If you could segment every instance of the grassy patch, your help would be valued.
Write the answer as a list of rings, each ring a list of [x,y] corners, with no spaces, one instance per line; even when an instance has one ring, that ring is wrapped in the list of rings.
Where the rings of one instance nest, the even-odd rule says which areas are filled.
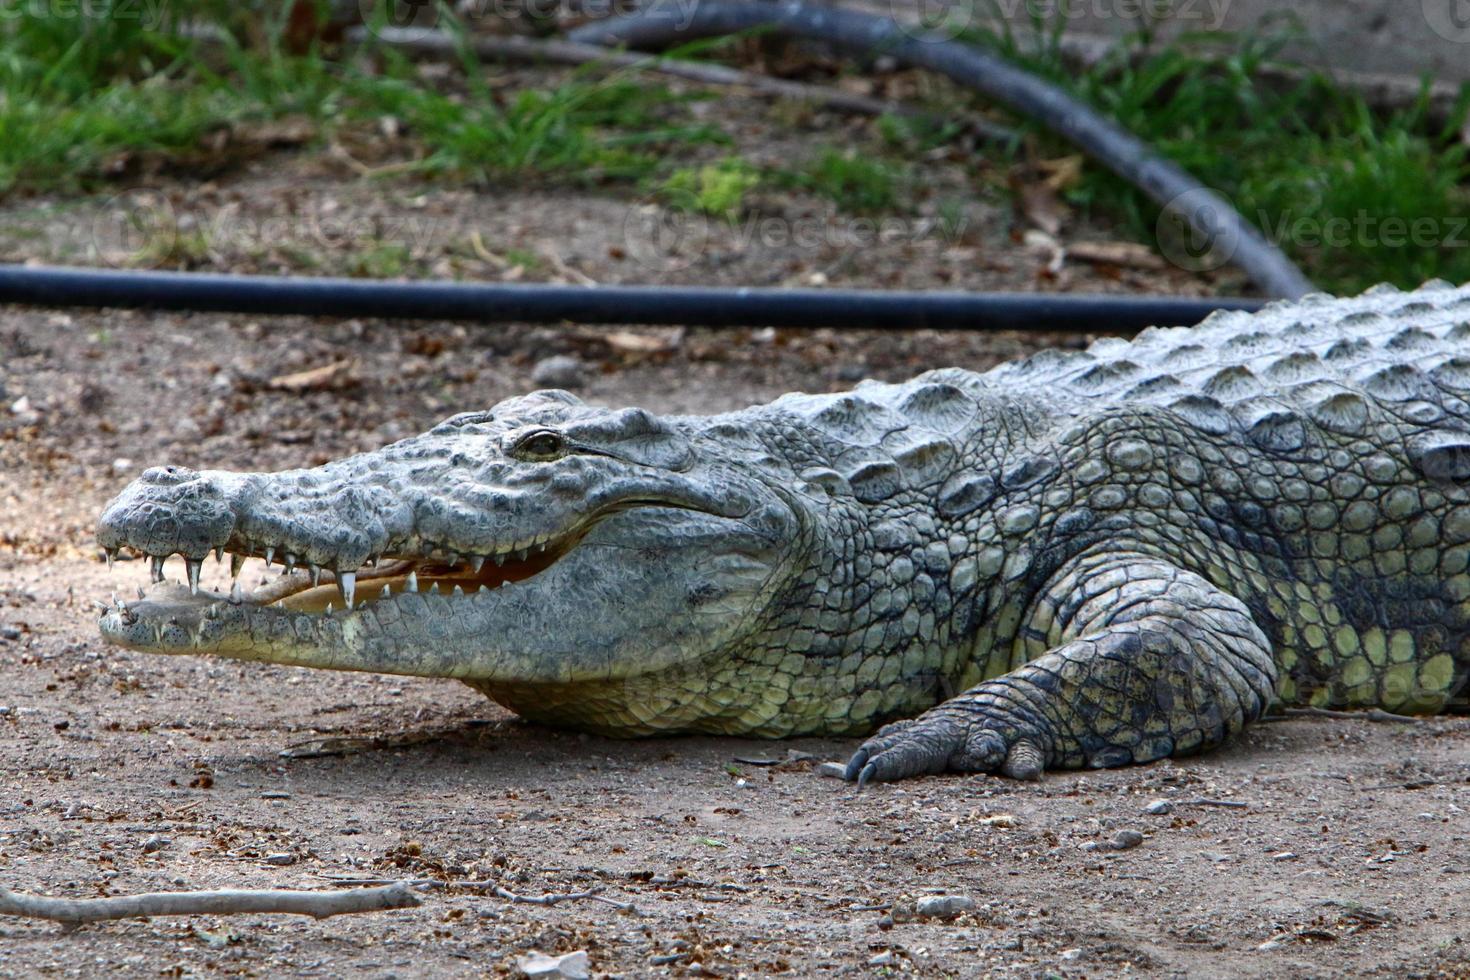
[[[1465,98],[1454,120],[1431,124],[1426,102],[1394,112],[1374,112],[1358,94],[1338,88],[1324,74],[1305,74],[1298,83],[1262,83],[1262,69],[1285,66],[1280,51],[1301,33],[1290,22],[1268,25],[1259,33],[1234,37],[1225,46],[1216,34],[1205,49],[1199,37],[1160,47],[1144,34],[1119,44],[1103,63],[1081,74],[1067,64],[1058,45],[1060,21],[1036,20],[1025,43],[1011,32],[990,33],[972,39],[995,47],[1082,98],[1226,196],[1249,219],[1280,244],[1323,288],[1352,293],[1384,280],[1408,287],[1433,277],[1470,281],[1470,164],[1457,134],[1465,118]],[[1159,209],[1125,182],[1091,165],[1071,202],[1122,217],[1141,238],[1153,237]]]
[[[907,176],[900,167],[876,157],[866,156],[856,151],[827,148],[798,170],[780,172],[772,176],[776,181],[786,186],[819,194],[830,199],[844,211],[863,214],[869,214],[894,210],[900,204],[900,189]]]
[[[715,163],[697,168],[678,168],[662,184],[659,190],[659,197],[674,208],[732,220],[738,217],[744,208],[746,195],[760,183],[762,177],[753,166],[738,157],[727,157]]]
[[[556,87],[504,95],[483,82],[483,69],[467,60],[462,90],[445,91],[420,79],[417,66],[393,52],[358,51],[336,62],[315,51],[292,56],[278,42],[280,25],[255,25],[249,45],[227,29],[236,16],[216,16],[217,40],[206,44],[182,31],[176,18],[146,23],[136,2],[95,0],[66,15],[26,3],[0,22],[0,190],[84,189],[105,179],[121,159],[139,152],[186,158],[210,133],[245,122],[302,116],[315,120],[326,137],[345,125],[368,127],[391,115],[424,150],[413,171],[484,182],[506,177],[585,182],[639,178],[653,173],[670,147],[724,141],[717,127],[685,123],[680,106],[689,99],[617,74],[602,79],[579,75]]]

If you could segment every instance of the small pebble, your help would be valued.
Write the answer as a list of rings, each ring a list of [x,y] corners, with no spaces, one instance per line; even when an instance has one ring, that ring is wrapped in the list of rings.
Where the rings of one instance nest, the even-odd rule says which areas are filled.
[[[1294,852],[1284,851],[1272,855],[1271,859],[1274,861],[1288,861],[1296,859],[1297,856]]]
[[[1107,845],[1110,849],[1120,851],[1132,849],[1142,844],[1145,838],[1143,834],[1135,830],[1125,829],[1117,832],[1109,841]]]
[[[914,909],[919,917],[945,919],[953,918],[965,912],[972,911],[976,906],[974,899],[963,895],[938,895],[919,898]]]
[[[1152,815],[1166,815],[1173,812],[1174,806],[1170,801],[1162,799],[1157,799],[1147,804],[1144,808],[1144,813]]]
[[[577,389],[585,384],[585,369],[583,363],[577,358],[565,355],[555,355],[543,359],[536,363],[531,372],[531,381],[538,385],[554,388]]]
[[[288,800],[292,798],[292,794],[285,791],[266,791],[261,794],[261,798],[267,800]]]
[[[589,975],[589,961],[587,952],[580,950],[560,956],[551,956],[535,951],[519,959],[516,964],[522,974],[529,978],[566,978],[566,980],[585,980]]]
[[[143,853],[154,853],[162,849],[170,843],[169,839],[156,835],[152,835],[145,840],[142,846]]]
[[[20,630],[10,627],[6,627],[0,626],[0,640],[11,642],[18,641],[21,636]]]
[[[823,777],[842,779],[845,778],[846,767],[845,764],[834,762],[825,762],[816,767],[817,774]]]
[[[892,965],[895,961],[894,954],[890,951],[883,951],[870,958],[868,962],[869,966],[887,966]]]
[[[295,864],[297,860],[296,855],[289,853],[277,853],[268,855],[264,859],[264,863],[268,865],[277,866],[287,866]]]

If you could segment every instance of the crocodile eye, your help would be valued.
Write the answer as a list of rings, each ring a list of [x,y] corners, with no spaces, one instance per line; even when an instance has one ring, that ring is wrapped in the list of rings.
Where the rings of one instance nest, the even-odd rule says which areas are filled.
[[[551,431],[542,431],[529,434],[517,440],[512,449],[512,454],[520,458],[530,460],[547,460],[557,458],[564,452],[565,442],[561,434]]]

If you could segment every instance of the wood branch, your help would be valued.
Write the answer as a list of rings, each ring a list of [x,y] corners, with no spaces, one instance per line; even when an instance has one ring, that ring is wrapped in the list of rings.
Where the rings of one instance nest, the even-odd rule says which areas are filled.
[[[1292,707],[1283,709],[1283,715],[1288,718],[1303,717],[1340,719],[1364,721],[1379,723],[1395,723],[1424,724],[1426,719],[1418,717],[1391,713],[1377,708],[1356,711],[1336,710],[1317,707]]]
[[[453,889],[489,892],[514,904],[549,906],[568,901],[591,900],[636,915],[643,915],[634,903],[620,901],[601,894],[600,889],[590,889],[582,892],[560,893],[549,893],[533,896],[514,893],[492,880],[450,880],[425,878],[396,882],[417,888],[434,889]],[[344,885],[371,885],[384,883],[391,879],[357,878],[342,878],[325,876],[325,880]]]
[[[172,915],[299,914],[320,919],[337,915],[417,907],[421,902],[405,882],[385,886],[344,891],[231,890],[154,893],[90,899],[68,899],[14,892],[0,887],[0,914],[44,919],[73,925],[108,920]]]
[[[583,66],[591,64],[663,74],[709,85],[744,87],[761,96],[790,98],[861,115],[879,116],[887,114],[918,119],[928,118],[927,114],[897,102],[877,99],[826,87],[774,78],[721,65],[613,50],[597,45],[560,40],[545,40],[514,36],[475,35],[468,40],[469,48],[481,59]],[[348,32],[349,39],[360,43],[371,39],[410,53],[443,57],[458,53],[458,39],[442,31],[425,32],[387,27],[371,33],[361,27]],[[1018,132],[982,119],[964,119],[965,125],[980,138],[995,142],[1009,142],[1020,139]]]

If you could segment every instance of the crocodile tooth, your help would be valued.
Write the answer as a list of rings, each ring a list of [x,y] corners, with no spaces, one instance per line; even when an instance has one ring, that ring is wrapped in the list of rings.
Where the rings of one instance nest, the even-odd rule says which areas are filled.
[[[385,584],[382,589],[380,596],[381,599],[390,599],[392,596],[391,586]]]
[[[345,608],[349,611],[353,608],[353,602],[355,594],[356,580],[356,573],[351,571],[338,571],[336,574],[338,589],[344,601]]]
[[[220,546],[216,546],[214,549],[214,556],[217,564],[223,561],[224,549]]]
[[[524,548],[516,551],[514,556],[520,561],[525,561],[529,556],[529,549]]]
[[[439,584],[436,580],[435,582],[432,582],[428,593],[432,595],[436,595],[440,593]]]
[[[202,559],[185,558],[188,583],[191,595],[197,595],[199,591],[199,581],[203,563]]]
[[[243,602],[243,590],[238,580],[232,583],[230,598],[231,603],[238,605]]]
[[[264,554],[264,559],[266,567],[269,568],[272,564],[274,559],[275,549],[274,547],[266,547]]]
[[[334,613],[334,606],[330,601],[326,607],[325,611],[325,615],[330,616]],[[350,609],[350,605],[348,608]]]
[[[152,556],[150,571],[152,581],[155,583],[163,581],[164,577],[164,566],[165,558],[161,556]]]
[[[243,568],[246,558],[240,554],[232,554],[230,562],[230,573],[232,578],[237,578]]]
[[[322,572],[322,567],[311,563],[310,568],[310,574],[313,587],[319,586]]]
[[[297,557],[289,552],[285,554],[284,571],[288,574],[292,572],[297,564]]]
[[[105,613],[113,611],[112,605],[101,601],[93,599],[91,602],[98,611]]]
[[[543,552],[547,549],[548,542],[539,542],[535,547],[537,552]]]
[[[478,574],[482,570],[485,560],[484,556],[473,556],[470,561],[470,567],[473,573]]]
[[[205,612],[205,618],[210,620],[219,619],[220,611],[218,604],[215,604],[208,607]]]
[[[464,592],[460,585],[455,585],[452,591],[452,596],[460,598],[464,598]]]
[[[105,559],[109,573],[113,570],[114,563],[117,553],[116,549],[104,549]]]
[[[492,558],[497,566],[503,566],[507,556],[503,553],[496,553]]]
[[[366,565],[372,568],[376,568],[379,562],[379,556],[370,556],[366,561]]]
[[[418,585],[416,572],[411,570],[408,574],[405,583],[404,592],[418,592]]]
[[[145,599],[145,589],[140,586],[137,589],[137,596],[139,600]]]
[[[448,567],[453,568],[457,566],[461,560],[460,556],[453,552],[446,554],[445,563]]]
[[[482,583],[479,588],[477,594],[481,594],[488,593],[490,590],[487,585]]]

